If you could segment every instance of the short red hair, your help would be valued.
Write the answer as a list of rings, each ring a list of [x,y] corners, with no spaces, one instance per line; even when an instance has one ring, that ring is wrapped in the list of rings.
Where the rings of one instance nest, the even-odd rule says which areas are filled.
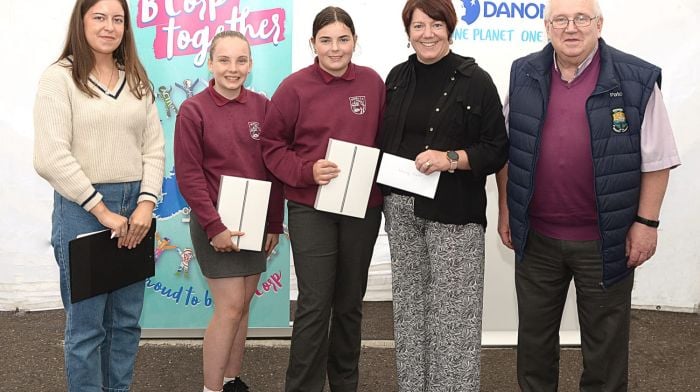
[[[445,22],[450,37],[452,36],[457,22],[456,12],[451,0],[408,0],[405,5],[402,12],[402,18],[406,33],[408,34],[413,13],[415,9],[419,9],[433,19],[439,21]]]

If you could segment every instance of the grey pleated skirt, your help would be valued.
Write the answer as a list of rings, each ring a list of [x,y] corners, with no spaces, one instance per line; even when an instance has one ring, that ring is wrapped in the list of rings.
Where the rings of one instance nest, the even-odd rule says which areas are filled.
[[[255,251],[241,250],[240,252],[217,252],[211,245],[206,233],[198,222],[194,213],[191,213],[189,226],[192,243],[195,251],[195,255],[204,276],[210,278],[242,277],[261,273],[266,271],[266,255],[264,251],[257,252]]]

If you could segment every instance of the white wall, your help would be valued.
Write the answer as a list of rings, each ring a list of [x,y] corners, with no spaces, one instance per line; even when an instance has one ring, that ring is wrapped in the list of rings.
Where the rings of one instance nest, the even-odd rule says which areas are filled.
[[[0,310],[20,309],[43,309],[60,307],[58,272],[49,243],[52,196],[52,190],[34,171],[32,165],[32,147],[33,139],[32,110],[37,83],[41,73],[60,53],[64,39],[65,29],[73,4],[69,1],[42,1],[40,13],[36,2],[13,0],[6,3],[4,12],[0,14],[0,51],[3,55],[1,73],[4,87],[0,96],[0,156],[2,156],[0,198],[3,208],[0,221]]]
[[[9,0],[0,16],[3,89],[0,95],[0,152],[2,156],[0,200],[5,207],[0,222],[0,310],[22,309],[42,309],[60,307],[57,270],[48,241],[50,236],[51,188],[35,174],[31,164],[33,135],[32,108],[37,81],[44,68],[56,58],[62,46],[67,22],[73,4],[73,0],[58,0],[42,2],[38,13],[36,2]],[[683,166],[673,171],[662,213],[657,255],[637,271],[633,302],[638,307],[659,306],[663,309],[691,311],[700,305],[700,271],[697,223],[700,218],[697,175],[700,153],[696,115],[700,102],[698,64],[700,60],[700,45],[694,38],[700,12],[700,3],[690,0],[659,2],[648,0],[601,0],[605,18],[603,34],[609,44],[637,55],[662,67],[664,71],[663,91],[674,128]],[[313,59],[308,43],[313,17],[324,5],[337,5],[346,9],[354,18],[360,43],[353,60],[359,64],[372,66],[383,76],[410,53],[400,17],[403,1],[299,0],[294,5],[294,47],[293,68],[297,69],[310,63]],[[496,191],[492,180],[488,184],[490,225],[487,230],[487,270],[486,305],[493,303],[512,309],[515,303],[512,285],[512,253],[499,244],[495,228],[496,216]],[[506,91],[510,62],[516,57],[540,48],[542,44],[522,45],[501,42],[487,45],[464,41],[455,43],[455,52],[475,58],[493,76],[502,96]],[[390,275],[385,237],[380,237],[372,268],[369,295],[373,299],[390,299]],[[485,323],[510,328],[515,319],[511,310],[489,315],[488,308]]]

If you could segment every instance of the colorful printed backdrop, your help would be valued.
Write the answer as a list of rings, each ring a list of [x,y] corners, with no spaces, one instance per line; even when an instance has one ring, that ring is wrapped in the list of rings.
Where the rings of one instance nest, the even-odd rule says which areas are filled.
[[[260,0],[130,0],[139,54],[157,93],[157,103],[166,138],[166,173],[163,186],[163,197],[155,211],[158,221],[156,252],[156,275],[147,281],[142,326],[146,329],[194,329],[205,328],[212,314],[213,300],[197,262],[197,256],[193,251],[188,228],[189,208],[179,192],[173,165],[173,134],[177,110],[184,100],[205,88],[211,76],[206,65],[209,43],[216,33],[225,30],[236,30],[245,34],[251,43],[254,68],[246,83],[248,89],[271,96],[281,80],[291,72],[291,0],[276,0],[273,8],[269,2]],[[281,236],[280,243],[268,263],[267,272],[262,274],[251,308],[250,328],[289,328],[289,244],[287,236]]]

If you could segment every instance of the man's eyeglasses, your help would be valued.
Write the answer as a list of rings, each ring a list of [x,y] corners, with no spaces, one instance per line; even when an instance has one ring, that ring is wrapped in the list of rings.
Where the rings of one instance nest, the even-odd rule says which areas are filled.
[[[598,18],[598,16],[591,16],[580,14],[569,20],[566,16],[559,16],[552,19],[549,22],[552,27],[556,29],[566,29],[571,21],[577,27],[586,27],[590,25],[592,21]]]

